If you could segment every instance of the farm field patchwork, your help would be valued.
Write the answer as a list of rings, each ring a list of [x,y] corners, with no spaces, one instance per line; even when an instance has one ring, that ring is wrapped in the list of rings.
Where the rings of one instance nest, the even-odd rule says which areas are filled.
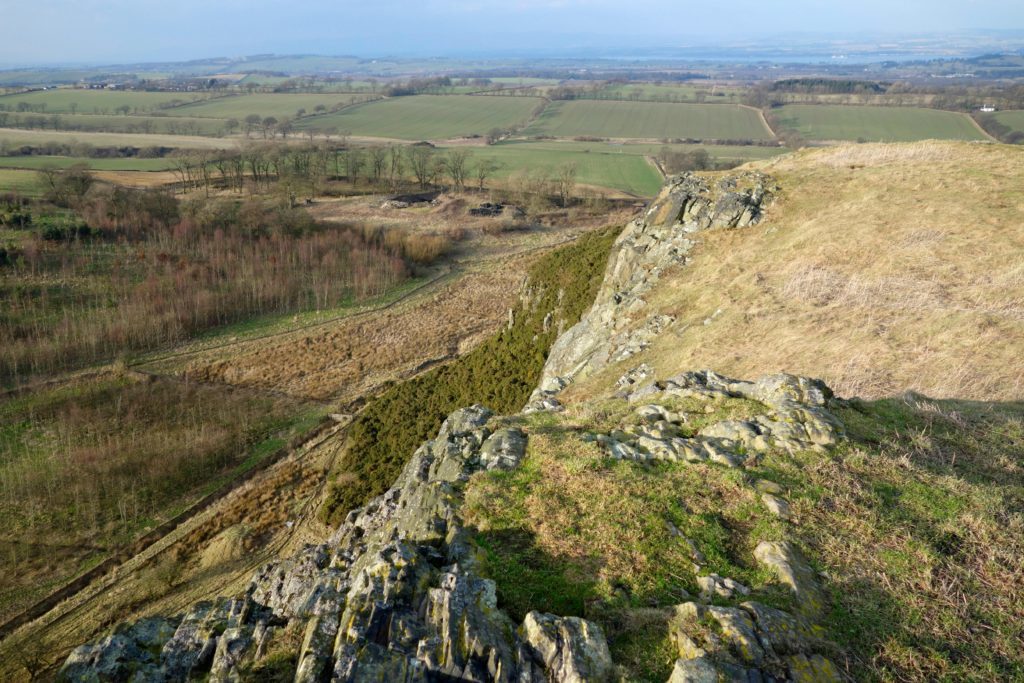
[[[392,98],[354,106],[335,114],[307,118],[296,122],[296,129],[322,129],[333,128],[352,135],[412,140],[438,139],[485,134],[492,128],[509,126],[526,121],[533,109],[541,102],[540,98],[455,95],[447,96],[420,95]]]
[[[768,140],[773,137],[755,110],[731,105],[689,104],[588,100],[556,101],[524,132],[528,134],[564,137],[584,136],[651,139],[672,138],[749,140]]]
[[[779,146],[671,144],[635,142],[582,142],[581,141],[513,141],[503,142],[488,149],[494,149],[511,146],[522,149],[564,151],[568,150],[580,152],[614,155],[656,155],[664,149],[679,152],[691,152],[703,149],[716,161],[747,161],[765,159],[787,153],[787,149]]]
[[[852,106],[786,105],[776,110],[775,114],[783,128],[795,131],[805,138],[815,140],[837,140],[883,142],[914,141],[930,139],[981,140],[986,139],[968,117],[959,113],[919,108]]]
[[[191,93],[94,90],[66,88],[60,88],[8,95],[0,97],[0,107],[8,111],[17,111],[19,104],[24,103],[34,108],[41,108],[43,113],[115,114],[119,107],[129,107],[128,113],[136,114],[158,111],[176,103],[185,103],[202,99],[206,96]]]
[[[736,88],[730,88],[708,84],[670,84],[642,83],[613,84],[602,89],[598,97],[614,97],[626,99],[638,95],[640,100],[653,101],[664,101],[668,102],[681,101],[695,102],[699,92],[703,93],[709,103],[734,103],[739,101],[740,90]]]

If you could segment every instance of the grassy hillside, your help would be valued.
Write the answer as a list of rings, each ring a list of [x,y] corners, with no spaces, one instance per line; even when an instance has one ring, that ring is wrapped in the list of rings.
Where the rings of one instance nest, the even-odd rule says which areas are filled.
[[[331,127],[349,134],[411,140],[434,139],[485,134],[494,127],[503,128],[525,122],[534,108],[542,101],[538,98],[516,97],[492,97],[459,95],[445,96],[422,95],[416,96],[391,98],[352,107],[336,114],[305,119],[296,123],[298,130],[310,127],[321,129]]]
[[[741,139],[764,140],[771,139],[772,135],[763,124],[758,113],[754,110],[728,105],[675,104],[671,103],[574,100],[553,103],[525,132],[531,134],[564,137],[585,136],[658,139],[665,138],[718,139],[737,140]]]
[[[677,368],[711,368],[735,376],[753,376],[778,369],[823,378],[842,395],[880,398],[912,389],[934,397],[1006,401],[1022,396],[1024,381],[1019,359],[1024,340],[1024,148],[1002,145],[927,142],[901,145],[860,145],[804,151],[753,165],[774,177],[783,190],[762,224],[749,230],[706,233],[689,266],[679,270],[649,300],[655,310],[678,316],[673,332],[659,337],[648,352],[630,360],[630,366],[646,360],[668,376]],[[610,369],[597,383],[613,382],[626,368]]]
[[[599,621],[608,637],[613,656],[633,681],[665,682],[679,653],[668,636],[666,609],[699,592],[690,548],[676,535],[681,532],[703,555],[701,576],[711,572],[737,580],[754,591],[752,599],[791,611],[794,599],[752,557],[757,543],[795,537],[822,578],[826,594],[820,634],[835,644],[829,656],[854,681],[959,681],[1022,680],[1024,669],[1019,630],[1024,614],[1024,589],[1022,532],[1024,403],[931,401],[918,396],[903,400],[858,401],[835,409],[851,440],[829,454],[771,452],[739,471],[708,463],[638,463],[614,460],[582,435],[636,419],[626,401],[617,398],[572,405],[566,413],[517,417],[507,420],[531,432],[527,457],[518,470],[475,475],[468,486],[463,514],[475,529],[484,571],[497,582],[498,604],[517,620],[531,609],[580,616]],[[724,418],[741,418],[765,407],[733,399],[706,404],[691,398],[678,406],[687,412],[687,431]],[[791,523],[770,514],[754,482],[772,482],[789,503]],[[714,604],[730,606],[751,598],[715,598]]]
[[[932,139],[971,140],[982,140],[986,138],[966,115],[938,110],[904,107],[830,106],[811,105],[786,105],[773,112],[783,128],[794,131],[809,140],[832,140],[884,142],[914,141]]]
[[[996,112],[993,116],[998,122],[1008,127],[1013,132],[1024,134],[1024,110],[1016,110],[1014,111],[1004,111]]]

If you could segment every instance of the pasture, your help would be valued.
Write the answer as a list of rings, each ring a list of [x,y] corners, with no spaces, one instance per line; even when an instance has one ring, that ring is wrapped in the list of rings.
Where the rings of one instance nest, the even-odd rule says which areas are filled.
[[[36,172],[32,171],[24,170],[0,169],[0,194],[12,193],[16,193],[28,196],[36,196],[41,194],[41,189]]]
[[[0,107],[8,111],[17,111],[20,103],[24,103],[35,110],[44,113],[113,114],[118,112],[119,108],[128,107],[128,113],[136,114],[157,111],[178,103],[186,103],[202,99],[207,96],[191,93],[165,92],[148,92],[62,88],[9,95],[0,97]]]
[[[296,129],[334,129],[351,135],[411,140],[443,139],[463,136],[482,135],[496,127],[502,128],[525,122],[534,108],[543,101],[538,98],[454,95],[448,96],[419,95],[393,98],[353,106],[335,114],[306,118],[296,122]]]
[[[1014,132],[1020,132],[1024,133],[1024,110],[1010,110],[997,112],[993,116],[998,122],[1008,127]]]
[[[508,144],[471,149],[474,157],[495,159],[502,166],[495,174],[496,178],[505,179],[522,173],[539,172],[554,176],[558,168],[567,164],[575,164],[577,183],[602,187],[644,197],[654,196],[663,184],[662,174],[642,155],[631,154],[592,152],[576,149],[560,149],[555,146],[544,148],[537,148],[526,145]]]
[[[786,105],[773,111],[781,127],[796,132],[808,140],[832,140],[882,142],[901,142],[931,139],[971,140],[982,140],[987,139],[966,115],[938,110],[908,107],[832,106],[820,105]]]
[[[365,95],[313,94],[267,93],[221,97],[178,107],[172,111],[176,115],[225,119],[234,118],[241,121],[247,116],[252,114],[280,119],[287,117],[296,117],[298,110],[303,109],[311,115],[319,104],[329,110],[341,106],[345,106],[366,97]]]
[[[654,139],[671,138],[749,140],[768,140],[773,137],[755,110],[731,105],[689,104],[590,100],[576,100],[554,102],[524,132],[529,135],[549,135],[559,137],[592,136],[596,137]]]

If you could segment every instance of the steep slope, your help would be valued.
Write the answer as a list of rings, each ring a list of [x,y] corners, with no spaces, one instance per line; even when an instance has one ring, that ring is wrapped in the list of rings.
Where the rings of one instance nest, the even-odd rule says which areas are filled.
[[[66,679],[381,681],[649,681],[1012,680],[1024,678],[1019,624],[1024,622],[1024,468],[1024,405],[1016,402],[1017,300],[1020,224],[1002,223],[1020,189],[1000,189],[999,174],[1020,174],[1009,151],[994,146],[923,145],[822,150],[728,177],[673,179],[645,215],[629,225],[617,241],[591,312],[555,343],[534,397],[522,413],[498,418],[479,405],[456,411],[408,461],[392,488],[348,515],[330,539],[257,571],[244,594],[120,628],[104,640],[75,649],[62,672]],[[863,334],[864,301],[834,296],[810,326],[802,298],[793,303],[773,289],[793,265],[845,247],[847,278],[882,278],[873,256],[899,250],[908,237],[863,193],[872,188],[902,208],[909,182],[968,183],[961,175],[932,177],[946,163],[979,184],[976,198],[964,197],[977,222],[1002,238],[1000,252],[970,251],[967,260],[934,246],[934,276],[955,306],[886,307],[880,314],[902,333],[874,342],[892,353],[864,372],[881,379],[866,396],[884,395],[899,382],[919,388],[942,378],[930,363],[968,357],[966,345],[909,346],[906,339],[925,339],[942,320],[958,335],[974,334],[978,316],[988,315],[1001,334],[969,372],[970,390],[949,385],[947,394],[990,401],[932,400],[911,391],[894,398],[840,400],[823,381],[773,371],[787,359],[826,374]],[[945,242],[974,246],[935,211]],[[741,382],[713,372],[743,365],[762,380]],[[861,209],[861,222],[840,212],[817,217],[832,201]],[[724,295],[743,315],[700,308]],[[947,208],[947,196],[937,194],[917,209]],[[871,290],[888,295],[895,286],[886,279]],[[866,186],[843,174],[867,172]],[[978,195],[997,207],[983,212]]]

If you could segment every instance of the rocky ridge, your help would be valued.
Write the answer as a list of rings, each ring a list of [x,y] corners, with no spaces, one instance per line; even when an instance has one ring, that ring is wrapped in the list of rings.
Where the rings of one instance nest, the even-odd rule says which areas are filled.
[[[75,648],[59,674],[68,681],[236,681],[290,678],[296,681],[620,681],[601,626],[586,619],[531,612],[517,625],[499,608],[495,583],[481,574],[472,535],[460,515],[464,487],[474,472],[515,469],[527,453],[528,433],[521,428],[498,427],[489,409],[474,405],[449,415],[436,437],[419,447],[390,490],[349,515],[327,541],[257,570],[244,596],[196,604],[182,616],[147,619],[119,627],[103,640]],[[650,369],[640,365],[620,379],[620,396],[629,399],[640,427],[578,437],[598,441],[611,459],[709,462],[734,469],[770,450],[827,449],[844,439],[841,424],[828,410],[833,395],[822,382],[782,374],[751,382],[736,381],[708,371],[684,373],[662,381],[652,381]],[[816,622],[826,602],[815,572],[792,541],[762,542],[753,556],[791,590],[795,607],[790,613],[758,602],[756,592],[732,579],[705,572],[702,551],[686,538],[679,538],[690,546],[701,595],[673,607],[668,615],[670,637],[678,657],[669,681],[841,681]],[[684,262],[694,232],[756,223],[772,185],[763,175],[745,174],[712,187],[694,175],[674,179],[642,219],[631,224],[619,239],[598,298],[585,320],[560,338],[545,370],[545,378],[525,412],[559,409],[556,393],[570,381],[626,356],[669,322],[654,318],[634,324],[644,298],[664,268]],[[672,407],[678,397],[717,403],[741,398],[764,405],[764,413],[745,419],[719,421],[687,436],[685,416]],[[772,513],[786,519],[788,504],[783,491],[767,482],[751,481]]]
[[[696,244],[697,234],[708,230],[741,228],[757,224],[777,189],[770,177],[757,172],[745,172],[729,176],[714,183],[694,174],[684,174],[670,178],[663,190],[643,215],[630,223],[614,244],[601,287],[591,308],[578,323],[558,338],[552,347],[539,384],[531,399],[534,408],[552,407],[553,397],[572,381],[582,378],[609,364],[625,360],[646,349],[652,340],[675,321],[671,316],[647,313],[644,295],[656,286],[664,270],[686,264],[688,255]]]

